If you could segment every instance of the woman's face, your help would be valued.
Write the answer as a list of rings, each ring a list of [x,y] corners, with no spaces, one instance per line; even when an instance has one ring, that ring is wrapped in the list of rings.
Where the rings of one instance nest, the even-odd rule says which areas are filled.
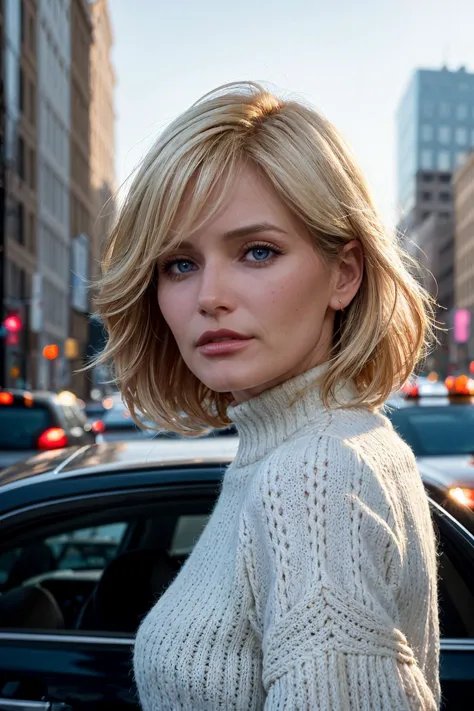
[[[228,196],[219,212],[193,233],[159,264],[158,295],[159,307],[176,341],[185,363],[197,378],[213,391],[231,392],[236,402],[241,402],[324,361],[330,355],[335,311],[348,305],[358,289],[362,273],[362,258],[359,244],[355,242],[344,248],[344,257],[329,267],[318,255],[304,226],[286,207],[268,182],[251,166],[243,166],[228,192]]]

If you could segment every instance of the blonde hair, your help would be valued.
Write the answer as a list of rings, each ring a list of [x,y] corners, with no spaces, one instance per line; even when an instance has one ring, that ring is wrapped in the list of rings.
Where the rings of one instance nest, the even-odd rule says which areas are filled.
[[[111,233],[104,252],[97,307],[108,333],[107,346],[93,364],[113,361],[116,381],[134,418],[138,410],[156,423],[178,431],[199,432],[206,426],[221,427],[229,423],[226,413],[230,394],[210,391],[186,366],[158,306],[156,262],[202,220],[203,207],[218,183],[224,186],[213,212],[217,211],[241,160],[250,161],[267,179],[291,211],[305,223],[321,256],[331,262],[348,242],[357,238],[363,247],[365,267],[361,287],[349,307],[339,316],[330,359],[320,384],[327,405],[338,381],[354,380],[357,396],[348,406],[377,407],[407,380],[423,355],[433,324],[433,304],[413,275],[411,261],[378,218],[368,187],[347,145],[331,123],[310,108],[294,100],[281,100],[258,84],[229,84],[206,95],[168,126],[142,161]],[[176,214],[188,186],[191,190],[182,222],[174,232]]]

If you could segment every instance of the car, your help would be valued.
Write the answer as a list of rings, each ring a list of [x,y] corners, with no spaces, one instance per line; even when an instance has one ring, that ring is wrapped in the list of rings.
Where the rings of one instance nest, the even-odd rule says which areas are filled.
[[[85,711],[130,711],[138,709],[131,667],[134,634],[142,618],[178,572],[192,550],[216,502],[224,471],[238,450],[237,436],[190,439],[135,440],[98,444],[41,455],[27,463],[18,463],[0,475],[0,709],[67,709]],[[474,682],[474,514],[454,500],[449,501],[450,512],[431,500],[433,518],[440,544],[440,589],[442,630],[441,677],[446,711],[472,709]],[[70,554],[77,540],[79,553]]]
[[[107,409],[101,414],[100,418],[92,422],[92,429],[96,434],[98,443],[144,438],[149,439],[157,437],[179,437],[179,435],[171,431],[159,429],[150,422],[147,423],[152,429],[143,428],[139,427],[133,419],[126,405],[121,400],[117,399],[113,401],[113,405]],[[143,419],[144,424],[148,421]]]
[[[454,498],[474,510],[474,396],[451,394],[447,391],[442,395],[426,393],[404,394],[388,399],[385,413],[397,431],[414,452],[420,473],[424,482],[429,485],[437,501],[442,503],[448,498]]]
[[[27,459],[42,451],[47,452],[70,446],[91,444],[95,443],[95,435],[84,414],[78,406],[72,393],[57,394],[50,392],[11,390],[1,389],[0,394],[0,470],[20,460]]]

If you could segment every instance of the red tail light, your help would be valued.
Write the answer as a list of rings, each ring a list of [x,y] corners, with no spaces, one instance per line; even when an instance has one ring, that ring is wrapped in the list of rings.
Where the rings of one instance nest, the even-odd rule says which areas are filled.
[[[38,439],[38,447],[42,450],[49,450],[68,446],[68,441],[66,433],[62,428],[50,428],[42,433]]]
[[[99,420],[97,420],[92,423],[91,428],[93,433],[97,434],[101,434],[105,431],[106,427],[103,421]]]
[[[11,393],[7,392],[0,392],[0,405],[9,405],[13,403],[14,399],[13,395]]]

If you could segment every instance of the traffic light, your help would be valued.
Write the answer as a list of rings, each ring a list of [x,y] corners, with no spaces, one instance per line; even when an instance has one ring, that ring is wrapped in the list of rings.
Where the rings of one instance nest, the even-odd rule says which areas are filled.
[[[21,330],[23,325],[20,316],[16,313],[12,313],[5,318],[4,323],[5,328],[8,333],[19,333]]]
[[[19,344],[19,335],[23,327],[23,323],[21,318],[18,312],[10,312],[5,319],[3,323],[3,329],[6,336],[6,344],[9,346],[15,346]]]

